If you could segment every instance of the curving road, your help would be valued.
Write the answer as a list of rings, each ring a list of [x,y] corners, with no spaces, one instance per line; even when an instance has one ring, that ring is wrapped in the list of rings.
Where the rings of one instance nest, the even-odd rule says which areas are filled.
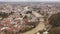
[[[36,26],[37,27],[27,32],[23,33],[24,34],[33,34],[39,31],[39,30],[43,30],[45,27],[43,20],[42,22],[41,22]],[[39,14],[35,12],[32,12],[36,15],[40,16],[39,15],[40,15],[41,18],[42,16],[40,14],[38,15]]]
[[[39,30],[43,30],[45,26],[43,22],[40,22],[37,27],[27,32],[23,33],[24,34],[33,34],[39,31]]]

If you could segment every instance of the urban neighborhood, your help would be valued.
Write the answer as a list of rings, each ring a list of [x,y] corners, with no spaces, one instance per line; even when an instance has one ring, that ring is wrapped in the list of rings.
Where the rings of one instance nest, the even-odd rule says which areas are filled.
[[[16,4],[18,3],[14,4],[7,3],[5,4],[1,3],[0,6],[0,34],[60,34],[60,22],[59,24],[60,20],[60,4],[52,3],[26,3]]]

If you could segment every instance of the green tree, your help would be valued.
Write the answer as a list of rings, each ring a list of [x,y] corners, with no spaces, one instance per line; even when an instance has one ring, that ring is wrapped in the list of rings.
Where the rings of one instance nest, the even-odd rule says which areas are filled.
[[[4,18],[8,17],[8,13],[2,12],[0,12],[0,17]]]
[[[60,13],[58,13],[53,15],[48,19],[49,21],[49,23],[55,27],[58,26],[60,26]]]
[[[60,34],[60,27],[56,27],[52,28],[49,32],[49,34]]]

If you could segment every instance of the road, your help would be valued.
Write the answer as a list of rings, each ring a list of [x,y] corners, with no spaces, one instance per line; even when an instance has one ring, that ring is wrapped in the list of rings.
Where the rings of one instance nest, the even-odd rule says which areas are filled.
[[[39,30],[43,30],[45,27],[44,22],[41,22],[36,26],[37,27],[27,32],[23,33],[24,34],[33,34],[39,31]],[[36,11],[35,14],[37,15]],[[34,13],[34,12],[33,11],[33,13]],[[39,16],[39,15],[38,14],[38,16]],[[41,18],[41,15],[40,16]]]
[[[33,34],[39,31],[39,30],[43,30],[45,26],[43,22],[40,22],[37,27],[27,32],[23,33],[24,34]]]

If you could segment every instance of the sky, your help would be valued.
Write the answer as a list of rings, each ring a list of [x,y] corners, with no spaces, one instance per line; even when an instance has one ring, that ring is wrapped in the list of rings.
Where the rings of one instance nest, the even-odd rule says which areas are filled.
[[[60,0],[0,0],[0,1],[7,2],[46,2],[44,1],[48,2],[52,1],[53,2],[60,2]]]

